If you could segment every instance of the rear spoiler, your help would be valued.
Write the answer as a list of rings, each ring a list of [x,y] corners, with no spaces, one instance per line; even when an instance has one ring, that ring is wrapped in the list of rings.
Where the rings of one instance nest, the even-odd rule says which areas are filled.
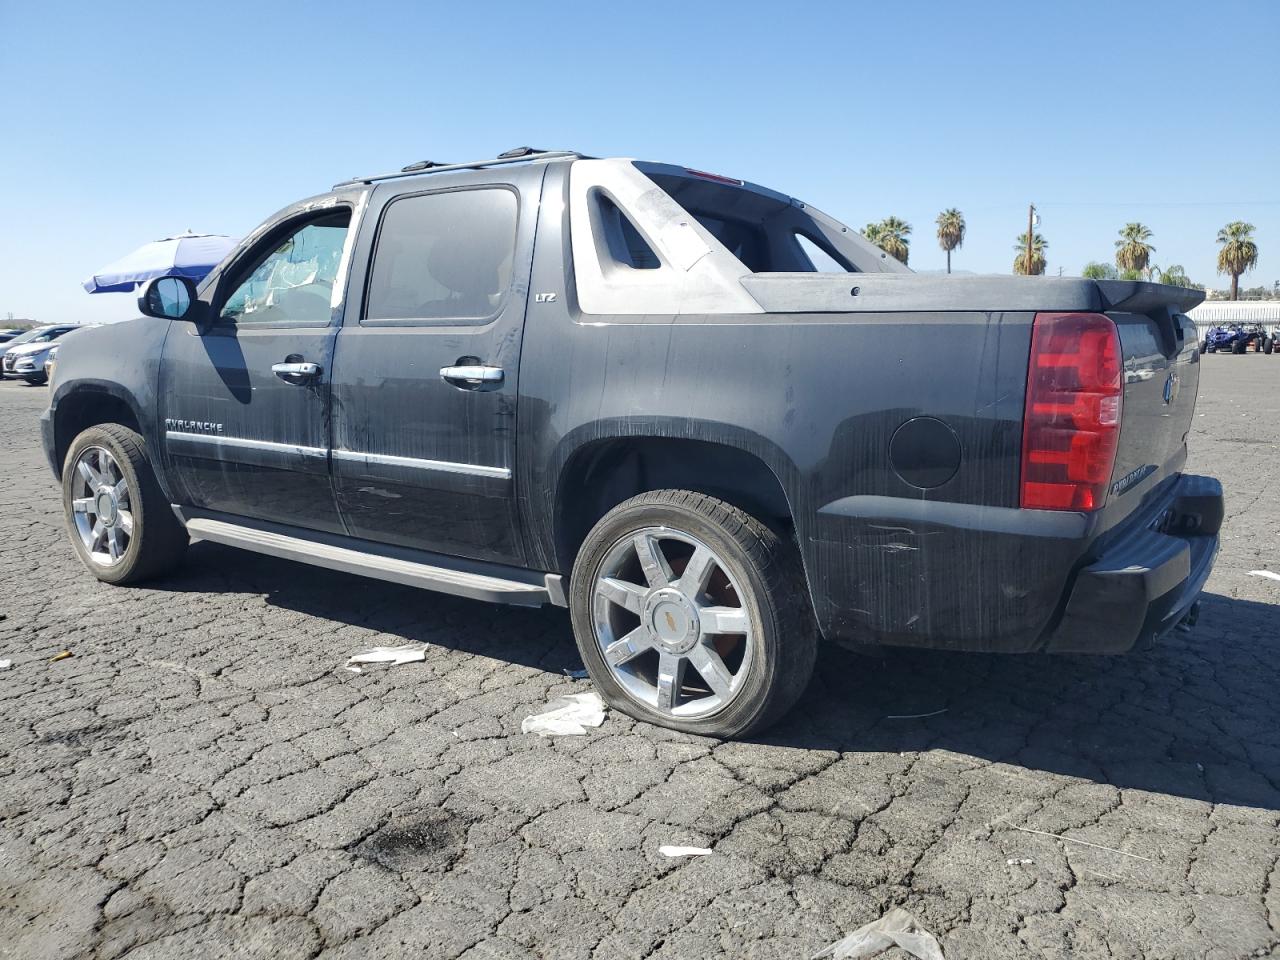
[[[1114,280],[1096,280],[1096,284],[1102,297],[1105,311],[1130,312],[1150,315],[1155,311],[1171,307],[1180,313],[1185,313],[1205,300],[1205,292],[1171,285],[1140,281]]]

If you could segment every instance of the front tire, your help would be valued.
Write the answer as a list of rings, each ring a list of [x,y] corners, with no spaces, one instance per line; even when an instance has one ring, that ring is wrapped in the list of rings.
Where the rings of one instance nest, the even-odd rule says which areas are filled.
[[[796,546],[742,510],[723,501],[691,491],[665,490],[642,494],[615,507],[588,533],[575,562],[570,589],[570,605],[575,635],[585,666],[610,705],[640,720],[691,733],[730,739],[761,730],[778,721],[800,697],[812,676],[818,637]]]
[[[101,581],[116,584],[132,584],[166,573],[179,563],[188,543],[187,533],[173,513],[156,479],[140,435],[118,424],[104,424],[87,429],[75,438],[65,458],[62,475],[64,513],[72,544],[81,562]]]
[[[1272,338],[1268,337],[1262,341],[1262,352],[1266,355],[1272,354],[1274,349],[1274,342]]]

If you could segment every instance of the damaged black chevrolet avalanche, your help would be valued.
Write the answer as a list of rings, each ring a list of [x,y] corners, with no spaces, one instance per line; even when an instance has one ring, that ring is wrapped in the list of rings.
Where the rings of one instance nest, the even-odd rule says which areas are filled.
[[[734,179],[670,165],[522,149],[488,162],[414,165],[399,173],[354,180],[276,213],[197,287],[178,277],[153,281],[139,301],[145,318],[79,334],[61,350],[42,431],[76,552],[99,580],[127,584],[170,571],[192,537],[481,600],[567,606],[585,665],[610,704],[644,720],[705,734],[739,736],[780,718],[809,682],[818,639],[979,651],[1123,652],[1148,643],[1191,616],[1216,554],[1224,500],[1217,480],[1182,473],[1200,371],[1195,328],[1184,314],[1203,294],[1151,283],[1055,278],[917,276],[841,224],[795,198]]]

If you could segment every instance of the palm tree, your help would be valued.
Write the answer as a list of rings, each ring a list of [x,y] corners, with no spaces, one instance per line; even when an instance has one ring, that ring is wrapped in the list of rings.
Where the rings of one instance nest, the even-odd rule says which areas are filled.
[[[1034,234],[1032,240],[1032,252],[1030,269],[1027,269],[1027,235],[1024,231],[1019,237],[1014,249],[1018,252],[1013,265],[1013,273],[1025,275],[1040,275],[1044,273],[1047,265],[1045,255],[1048,245],[1047,241],[1038,233]]]
[[[890,216],[877,223],[870,223],[862,231],[863,235],[889,255],[906,265],[909,255],[909,236],[912,230],[911,225],[898,218]]]
[[[1125,225],[1120,232],[1120,238],[1115,243],[1116,250],[1115,263],[1120,270],[1146,271],[1150,262],[1150,255],[1156,250],[1149,242],[1153,235],[1151,230],[1141,223],[1132,222]]]
[[[963,245],[966,227],[963,215],[958,209],[950,208],[941,213],[937,219],[937,234],[940,247],[946,252],[947,262],[947,274],[951,273],[951,252]]]
[[[1254,225],[1240,221],[1233,221],[1220,230],[1217,237],[1217,242],[1222,245],[1217,258],[1218,272],[1231,275],[1231,284],[1230,299],[1234,301],[1238,299],[1239,285],[1239,276],[1255,267],[1258,259],[1258,250],[1252,236]]]
[[[890,216],[881,222],[881,231],[878,243],[887,253],[905,265],[908,261],[909,253],[909,236],[912,231],[911,225],[896,217]]]
[[[1161,283],[1188,288],[1192,288],[1192,282],[1181,265],[1174,264],[1162,269],[1157,267],[1152,268],[1153,275],[1158,275]]]

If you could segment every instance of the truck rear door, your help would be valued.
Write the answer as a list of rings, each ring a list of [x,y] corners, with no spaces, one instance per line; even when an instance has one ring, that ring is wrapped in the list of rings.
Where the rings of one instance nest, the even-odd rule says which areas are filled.
[[[544,165],[495,169],[482,182],[474,172],[445,173],[385,183],[374,189],[355,253],[351,288],[359,303],[347,312],[337,342],[333,381],[333,473],[339,506],[349,531],[356,537],[468,558],[517,564],[525,557],[519,530],[514,476],[518,371],[533,246]]]

